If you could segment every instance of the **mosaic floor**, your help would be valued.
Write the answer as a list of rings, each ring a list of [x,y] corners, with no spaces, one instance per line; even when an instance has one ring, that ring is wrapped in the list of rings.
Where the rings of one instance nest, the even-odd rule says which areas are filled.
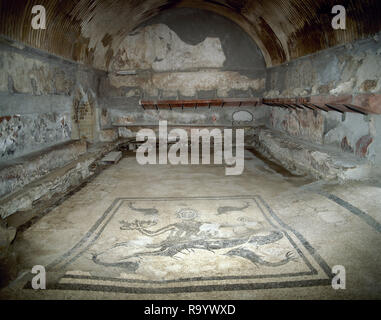
[[[91,270],[91,272],[67,272],[58,282],[50,285],[49,289],[111,291],[131,293],[165,293],[293,287],[329,284],[330,268],[305,240],[301,234],[285,225],[260,196],[244,197],[177,198],[155,198],[151,199],[125,198],[116,198],[112,205],[73,248],[51,264],[48,269],[65,270]]]
[[[380,227],[381,189],[377,184],[320,185],[303,178],[292,177],[247,152],[245,156],[245,170],[242,176],[225,176],[223,166],[139,166],[133,157],[123,158],[118,164],[110,166],[92,181],[19,235],[14,248],[19,257],[20,277],[0,292],[0,299],[304,299],[381,298],[381,231]],[[32,290],[30,282],[32,277],[31,268],[35,265],[46,266],[47,290]],[[344,265],[347,276],[346,290],[334,290],[331,285],[332,269],[334,265]]]

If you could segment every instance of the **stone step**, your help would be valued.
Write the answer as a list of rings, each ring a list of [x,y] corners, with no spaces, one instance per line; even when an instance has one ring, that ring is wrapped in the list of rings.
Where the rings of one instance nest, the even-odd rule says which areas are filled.
[[[104,156],[101,160],[102,163],[114,163],[114,164],[118,162],[122,157],[122,152],[118,151],[108,153],[105,157]]]

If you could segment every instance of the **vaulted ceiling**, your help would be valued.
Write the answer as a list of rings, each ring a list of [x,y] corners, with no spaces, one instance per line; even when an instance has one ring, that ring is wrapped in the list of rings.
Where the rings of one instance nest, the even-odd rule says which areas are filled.
[[[232,20],[248,33],[260,48],[268,67],[280,64],[317,51],[373,35],[381,30],[381,0],[348,0],[344,1],[330,0],[80,0],[76,1],[60,0],[0,0],[0,34],[60,56],[88,64],[100,69],[107,69],[121,42],[131,30],[164,10],[176,7],[185,7],[198,8],[215,12]],[[33,5],[44,5],[47,13],[47,30],[32,30],[31,23]],[[334,30],[331,25],[332,16],[331,9],[337,3],[345,6],[347,15],[346,30]]]

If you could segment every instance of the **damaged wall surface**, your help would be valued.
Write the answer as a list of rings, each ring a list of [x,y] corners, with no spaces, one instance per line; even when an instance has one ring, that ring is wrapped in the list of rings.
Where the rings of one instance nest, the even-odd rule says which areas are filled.
[[[320,145],[325,145],[334,147],[338,150],[355,155],[361,158],[365,158],[374,163],[380,163],[380,157],[381,151],[380,146],[380,138],[381,128],[379,124],[381,119],[380,115],[365,116],[360,114],[352,113],[347,113],[343,116],[341,113],[334,111],[320,111],[316,112],[307,109],[303,110],[297,109],[283,109],[276,107],[266,107],[269,118],[266,123],[269,127],[285,133],[292,136]]]
[[[70,122],[71,124],[70,114],[66,113],[45,113],[36,115],[32,114],[6,116],[0,117],[0,131],[1,135],[0,140],[0,158],[4,160],[43,148],[57,143],[66,141],[70,139],[71,130]]]
[[[355,42],[349,45],[339,47],[326,50],[307,57],[301,58],[280,66],[269,68],[267,73],[265,97],[269,97],[273,98],[280,97],[317,96],[312,102],[318,103],[319,96],[330,95],[337,96],[344,100],[349,95],[354,95],[354,104],[361,102],[367,96],[364,94],[379,94],[381,91],[381,54],[381,34],[378,34],[372,38],[366,40]],[[372,100],[373,104],[369,105],[370,109],[379,107],[379,101]]]
[[[251,39],[236,25],[223,17],[200,10],[192,9],[172,9],[156,17],[129,34],[122,42],[118,51],[111,63],[109,82],[102,87],[104,95],[110,95],[110,91],[117,95],[144,98],[148,97],[159,98],[198,97],[207,98],[243,96],[250,96],[261,93],[264,89],[265,81],[265,64],[259,49]],[[135,75],[119,75],[118,72],[133,71]]]
[[[97,96],[96,94],[100,77],[104,76],[104,72],[99,72],[16,43],[2,39],[0,45],[0,161],[5,161],[73,139],[87,138],[91,141],[95,139],[94,135],[88,134],[82,127],[82,134],[78,133],[82,118],[78,116],[80,105],[87,105],[91,94],[90,102],[95,105]],[[89,130],[97,125],[94,121],[88,124]],[[86,112],[82,112],[83,120]]]
[[[263,90],[265,81],[264,78],[260,79],[251,79],[236,72],[212,70],[214,71],[183,72],[152,74],[148,73],[137,76],[126,76],[110,75],[110,85],[118,89],[121,88],[128,90],[126,96],[135,96],[149,98],[162,98],[162,99],[183,97],[188,99],[193,97],[213,98],[239,96],[249,97]]]
[[[219,38],[207,38],[195,45],[188,44],[180,39],[178,35],[165,24],[155,24],[143,27],[127,36],[123,41],[113,62],[111,69],[116,71],[121,70],[138,69],[147,70],[151,69],[156,72],[185,70],[195,68],[218,68],[222,67],[226,59]]]
[[[310,56],[301,58],[267,70],[266,91],[263,95],[267,98],[283,98],[310,97],[311,103],[322,104],[335,101],[345,104],[363,105],[368,111],[379,112],[381,108],[381,49],[380,34],[373,38],[356,42],[349,45],[328,49]],[[298,137],[319,144],[330,145],[349,153],[378,162],[380,152],[377,134],[380,135],[379,122],[380,115],[365,116],[360,114],[350,113],[343,114],[335,111],[314,111],[307,109],[274,107],[269,109],[269,126],[293,136]]]
[[[108,78],[104,78],[100,86],[101,106],[105,113],[109,113],[109,118],[101,123],[103,127],[125,124],[156,124],[159,119],[167,119],[170,124],[231,125],[234,108],[223,110],[219,108],[203,109],[191,109],[180,112],[144,112],[139,105],[139,99],[209,99],[225,97],[238,98],[248,98],[261,95],[265,88],[265,62],[258,47],[239,27],[226,18],[200,10],[183,8],[169,10],[148,21],[126,37],[112,62]],[[121,76],[121,72],[127,72]]]
[[[222,1],[213,2],[203,1],[170,3],[162,2],[158,10],[153,1],[145,1],[146,6],[154,5],[151,11],[126,1],[92,2],[91,7],[85,0],[75,3],[47,2],[48,22],[46,31],[15,33],[18,27],[13,20],[6,29],[4,22],[12,18],[2,16],[0,31],[6,35],[70,60],[64,59],[5,38],[0,43],[0,93],[0,131],[1,161],[9,160],[72,139],[83,139],[89,142],[111,141],[134,134],[126,126],[156,125],[159,120],[167,120],[171,125],[229,126],[233,124],[235,111],[245,109],[253,116],[246,124],[265,124],[272,128],[319,145],[328,145],[363,158],[375,160],[379,158],[379,121],[377,116],[365,117],[359,114],[341,114],[337,112],[316,112],[309,110],[242,106],[238,108],[190,108],[186,110],[145,111],[139,104],[140,99],[199,99],[264,97],[268,98],[311,97],[311,103],[324,102],[328,97],[339,102],[365,105],[369,111],[380,111],[380,56],[379,25],[370,26],[364,17],[370,18],[380,8],[375,1],[367,1],[367,10],[354,16],[358,2],[348,5],[348,29],[334,34],[324,29],[299,25],[295,31],[283,20],[305,12],[304,6],[297,1],[242,2],[242,7]],[[316,16],[328,18],[331,3],[326,1],[307,2]],[[11,13],[20,8],[27,10],[19,1],[2,1],[1,12]],[[73,20],[67,22],[58,14],[54,23],[50,25],[51,19],[58,8]],[[326,39],[311,45],[309,34]],[[365,37],[373,37],[343,46],[332,46]],[[67,33],[53,31],[58,21],[62,21],[59,31],[67,29]],[[361,32],[353,30],[353,22],[364,27]],[[309,22],[317,23],[315,15]],[[134,9],[141,13],[132,16]],[[271,27],[264,22],[272,20]],[[74,61],[90,65],[85,66]]]

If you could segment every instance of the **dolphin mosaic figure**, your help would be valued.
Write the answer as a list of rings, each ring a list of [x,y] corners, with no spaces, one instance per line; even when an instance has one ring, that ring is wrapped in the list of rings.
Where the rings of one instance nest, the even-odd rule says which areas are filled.
[[[155,208],[138,208],[134,207],[132,202],[129,202],[128,205],[128,207],[134,211],[142,213],[145,215],[154,215],[158,214],[158,210]]]
[[[226,206],[218,207],[217,212],[218,212],[217,215],[220,215],[225,214],[229,212],[237,211],[241,211],[249,207],[250,205],[249,203],[245,203],[247,204],[241,207]]]

